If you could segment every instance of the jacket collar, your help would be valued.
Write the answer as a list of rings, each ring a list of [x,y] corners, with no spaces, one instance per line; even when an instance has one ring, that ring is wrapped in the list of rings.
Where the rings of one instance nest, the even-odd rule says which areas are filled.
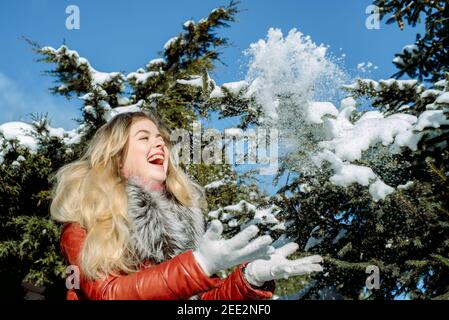
[[[195,249],[201,236],[203,235],[205,227],[205,222],[204,217],[200,210],[196,208],[188,208],[179,203],[171,194],[164,189],[151,189],[138,185],[134,182],[130,182],[127,187],[128,201],[128,216],[131,222],[131,241],[139,256],[143,260],[150,260],[155,263],[159,263],[172,258],[185,251],[191,249]]]

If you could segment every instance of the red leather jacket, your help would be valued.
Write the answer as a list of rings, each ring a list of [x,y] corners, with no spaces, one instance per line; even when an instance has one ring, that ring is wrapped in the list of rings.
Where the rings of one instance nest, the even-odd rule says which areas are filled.
[[[69,289],[67,293],[67,300],[89,299],[102,300],[146,300],[157,299],[162,300],[187,299],[197,294],[200,300],[228,300],[261,299],[271,298],[274,291],[274,281],[267,282],[263,288],[256,288],[252,286],[244,279],[243,272],[244,265],[239,265],[225,280],[215,276],[209,277],[205,274],[194,258],[191,249],[171,259],[156,265],[144,265],[141,270],[132,274],[115,276],[111,275],[104,280],[87,280],[80,269],[80,289]],[[77,223],[65,223],[60,238],[60,247],[63,254],[69,264],[79,266],[78,259],[86,234],[85,230]]]

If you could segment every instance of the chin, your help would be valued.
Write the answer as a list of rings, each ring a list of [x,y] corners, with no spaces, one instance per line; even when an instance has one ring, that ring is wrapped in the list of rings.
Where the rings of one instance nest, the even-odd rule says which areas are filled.
[[[166,180],[166,176],[152,176],[154,177],[149,177],[148,181],[154,181],[154,182],[162,184],[165,183]]]

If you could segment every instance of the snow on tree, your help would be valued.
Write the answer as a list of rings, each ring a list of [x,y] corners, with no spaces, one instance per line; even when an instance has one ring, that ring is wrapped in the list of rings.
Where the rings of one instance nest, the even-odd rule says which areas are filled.
[[[60,227],[48,217],[53,174],[63,165],[80,157],[86,144],[99,127],[118,113],[149,110],[157,114],[169,129],[191,129],[195,121],[207,117],[211,110],[204,98],[210,95],[204,93],[215,84],[208,76],[219,56],[219,48],[227,44],[227,40],[217,35],[216,30],[229,25],[238,11],[235,3],[231,2],[227,7],[215,9],[205,18],[195,23],[191,21],[183,25],[183,31],[167,43],[161,53],[162,57],[150,60],[144,67],[129,73],[100,71],[95,69],[87,59],[65,45],[55,48],[30,42],[41,57],[40,61],[51,63],[53,68],[46,73],[55,78],[57,84],[51,89],[54,94],[80,99],[83,103],[78,128],[67,132],[60,128],[53,128],[46,117],[36,118],[32,123],[14,122],[1,124],[0,129],[0,189],[0,208],[3,213],[0,217],[2,232],[0,236],[0,270],[7,280],[4,289],[16,297],[22,296],[21,281],[47,287],[44,294],[48,297],[64,298],[65,266],[59,252],[58,242]],[[206,188],[207,203],[210,210],[231,205],[239,201],[251,201],[251,206],[258,207],[257,201],[264,197],[255,183],[248,184],[245,176],[238,176],[230,164],[187,163],[182,165],[193,178]],[[241,223],[246,220],[241,211]],[[219,180],[223,183],[212,183]]]
[[[424,16],[425,33],[423,36],[417,34],[415,43],[405,46],[400,53],[396,54],[393,62],[399,70],[394,77],[399,77],[405,74],[413,78],[435,82],[441,79],[449,70],[449,59],[447,53],[449,42],[449,26],[447,22],[447,1],[443,0],[437,1],[421,1],[407,0],[403,1],[387,0],[374,0],[372,3],[380,8],[379,12],[381,18],[388,17],[386,21],[388,23],[396,22],[402,31],[405,23],[414,27],[422,22],[421,16]]]
[[[436,23],[448,15],[440,1],[428,2],[375,0],[383,16],[391,14],[402,28],[404,19],[413,26],[421,12],[426,16],[427,33],[415,45],[406,46],[394,60],[399,69],[397,76],[407,74],[415,79],[351,79],[324,45],[316,45],[311,38],[294,29],[285,36],[277,29],[270,29],[266,38],[252,44],[245,53],[250,61],[245,79],[218,85],[209,75],[219,55],[217,50],[228,42],[215,34],[215,30],[234,20],[236,4],[213,10],[206,19],[186,21],[180,34],[167,41],[160,57],[149,61],[144,67],[129,73],[98,71],[84,58],[66,46],[58,48],[36,47],[43,61],[56,64],[49,73],[59,81],[52,90],[56,94],[79,98],[83,103],[80,127],[71,133],[52,128],[46,119],[39,119],[30,125],[21,123],[4,124],[0,127],[1,153],[0,209],[8,214],[0,217],[6,232],[0,239],[0,258],[12,285],[25,278],[38,284],[52,284],[63,274],[62,263],[56,252],[58,227],[47,217],[52,174],[62,165],[77,158],[96,129],[116,113],[146,109],[157,113],[169,128],[192,129],[194,120],[205,119],[214,111],[221,118],[240,117],[240,129],[259,127],[279,130],[281,146],[280,168],[273,183],[286,176],[285,183],[272,198],[262,193],[251,173],[238,175],[231,165],[188,164],[184,168],[206,189],[208,219],[221,218],[230,237],[248,224],[257,224],[265,232],[275,236],[277,245],[290,240],[298,241],[304,252],[297,255],[318,253],[325,257],[326,272],[281,283],[281,295],[303,289],[291,297],[307,298],[391,299],[405,294],[412,298],[449,298],[447,271],[449,264],[449,177],[449,77],[447,66],[447,25]],[[381,273],[381,289],[369,291],[365,289],[366,266],[377,265]],[[13,265],[21,265],[20,270],[12,269]],[[205,141],[200,141],[201,148],[205,148]]]
[[[215,86],[210,97],[222,117],[241,116],[241,128],[262,124],[279,129],[284,150],[278,177],[287,173],[287,184],[277,192],[284,202],[279,207],[294,219],[296,236],[306,249],[326,256],[329,272],[317,275],[309,297],[316,296],[324,288],[333,288],[348,298],[377,298],[388,299],[404,294],[414,298],[448,297],[449,284],[443,275],[447,272],[448,250],[447,226],[448,222],[448,143],[449,133],[448,76],[443,65],[441,69],[431,67],[434,82],[427,85],[418,81],[429,76],[419,68],[417,79],[390,79],[384,80],[358,79],[347,85],[349,79],[329,55],[326,47],[315,45],[310,38],[293,29],[285,38],[279,30],[270,29],[266,40],[261,40],[251,45],[247,52],[250,56],[249,71],[245,80],[234,82],[236,90],[228,90],[229,85]],[[377,265],[382,273],[381,290],[365,292],[365,268],[370,265]],[[431,47],[436,51],[429,59],[437,58],[448,48],[439,44]],[[341,97],[329,88],[345,88],[346,96]],[[410,3],[409,7],[419,11],[423,4]],[[339,109],[330,101],[340,100]],[[407,47],[406,52],[415,52],[417,48]]]

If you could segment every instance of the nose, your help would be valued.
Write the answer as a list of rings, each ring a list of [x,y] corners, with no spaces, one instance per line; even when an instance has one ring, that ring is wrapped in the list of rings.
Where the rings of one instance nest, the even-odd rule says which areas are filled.
[[[154,142],[154,144],[153,148],[158,148],[162,149],[165,145],[165,143],[163,139],[161,138],[156,138]]]

